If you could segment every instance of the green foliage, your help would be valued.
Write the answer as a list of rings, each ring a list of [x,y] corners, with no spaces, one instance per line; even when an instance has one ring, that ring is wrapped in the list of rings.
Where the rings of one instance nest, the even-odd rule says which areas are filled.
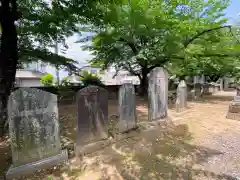
[[[133,75],[137,75],[141,79],[146,79],[148,73],[155,67],[162,66],[168,69],[174,74],[181,78],[187,75],[198,75],[201,73],[211,76],[215,75],[220,76],[228,74],[233,74],[229,70],[235,66],[239,61],[236,55],[230,57],[229,52],[240,52],[238,46],[232,35],[234,28],[229,31],[229,27],[222,28],[227,21],[224,17],[224,9],[229,5],[229,0],[210,0],[212,1],[198,0],[189,1],[183,0],[174,1],[142,0],[123,1],[116,3],[106,3],[98,6],[98,11],[101,15],[101,25],[89,20],[88,26],[84,28],[95,32],[90,46],[85,46],[86,49],[90,49],[96,57],[90,63],[106,68],[113,65],[117,69],[124,69],[128,71]]]
[[[49,63],[55,65],[59,65],[63,68],[74,70],[77,69],[75,65],[77,62],[71,59],[51,53],[49,49],[53,48],[58,40],[59,44],[65,45],[65,41],[66,37],[71,36],[76,30],[76,25],[79,21],[79,15],[77,13],[91,5],[91,2],[83,5],[80,1],[75,5],[76,1],[71,0],[67,1],[63,0],[57,0],[49,1],[41,0],[37,1],[31,0],[28,1],[24,0],[18,0],[18,8],[22,15],[17,24],[18,35],[19,63],[20,65],[25,62],[29,62],[41,60]]]
[[[44,74],[46,75],[42,75],[40,80],[41,84],[45,85],[46,86],[53,86],[54,84],[54,79],[53,75],[49,74]]]
[[[58,91],[61,98],[72,98],[75,93],[72,89],[72,87],[71,89],[72,85],[69,81],[67,77],[65,77],[61,82],[60,86],[58,87]]]
[[[75,93],[71,88],[71,86],[60,86],[58,87],[58,91],[60,98],[60,99],[71,98],[73,98]]]
[[[104,85],[101,81],[99,77],[96,75],[92,75],[94,74],[89,73],[86,71],[84,71],[81,76],[80,79],[83,83],[85,87],[86,86],[93,85],[100,86],[104,86]]]
[[[106,67],[113,65],[117,68],[125,69],[135,75],[141,75],[143,70],[148,72],[153,68],[157,66],[164,66],[168,61],[174,63],[178,61],[184,62],[186,58],[190,58],[193,56],[192,51],[188,50],[188,46],[194,41],[197,45],[198,39],[198,34],[207,29],[220,27],[227,20],[223,18],[222,19],[223,11],[227,6],[229,1],[214,0],[210,1],[199,0],[189,1],[181,0],[177,3],[174,1],[167,2],[163,1],[135,0],[130,1],[122,1],[121,4],[104,4],[105,8],[105,15],[102,17],[104,24],[95,28],[97,33],[93,38],[93,45],[87,48],[93,51],[96,58],[91,61],[94,64],[102,64]],[[194,51],[194,54],[203,52],[198,47],[198,52]],[[211,35],[212,39],[217,35]],[[216,41],[219,39],[215,37]]]
[[[66,76],[64,79],[63,77],[63,81],[62,79],[60,86],[70,86],[71,84],[68,80]]]

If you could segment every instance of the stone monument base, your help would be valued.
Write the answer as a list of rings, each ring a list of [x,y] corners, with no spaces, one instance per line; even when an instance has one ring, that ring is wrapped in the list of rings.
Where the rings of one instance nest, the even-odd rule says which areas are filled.
[[[228,113],[226,117],[228,119],[239,120],[240,122],[240,101],[237,101],[237,100],[236,96],[229,106]]]
[[[240,113],[234,113],[228,112],[227,116],[225,117],[228,119],[236,120],[240,121]]]
[[[47,158],[31,163],[24,165],[16,167],[13,167],[13,165],[10,167],[6,174],[6,179],[8,180],[21,177],[22,176],[30,175],[31,174],[38,170],[50,168],[56,165],[58,165],[68,160],[68,155],[67,150],[63,150],[60,154]]]

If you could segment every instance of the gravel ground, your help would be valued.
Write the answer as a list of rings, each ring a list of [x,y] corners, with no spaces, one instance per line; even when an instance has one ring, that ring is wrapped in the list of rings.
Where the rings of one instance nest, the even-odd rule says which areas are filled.
[[[221,154],[208,158],[207,162],[203,164],[204,169],[211,171],[218,174],[222,173],[228,175],[235,177],[240,177],[240,134],[238,133],[228,133],[230,134],[225,134],[222,136],[214,136],[203,144],[208,147],[210,147],[221,152]]]
[[[193,133],[195,143],[218,152],[212,156],[209,156],[206,161],[200,163],[200,168],[203,170],[212,172],[219,175],[226,175],[226,179],[240,179],[240,121],[230,120],[225,118],[228,110],[228,106],[231,100],[235,94],[235,92],[219,92],[205,102],[197,104],[198,103],[190,103],[194,110],[190,113],[183,117],[181,123],[185,123],[189,124],[190,131]]]

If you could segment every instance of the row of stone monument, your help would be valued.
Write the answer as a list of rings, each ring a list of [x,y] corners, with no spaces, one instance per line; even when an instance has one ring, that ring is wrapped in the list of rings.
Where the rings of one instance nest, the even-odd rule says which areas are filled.
[[[68,154],[66,150],[62,150],[59,133],[58,110],[57,96],[48,92],[33,88],[19,88],[10,95],[8,105],[9,127],[9,131],[11,143],[12,157],[12,165],[7,172],[6,177],[8,179],[31,173],[43,168],[48,168],[68,160]],[[119,112],[117,122],[114,126],[111,126],[108,111],[108,92],[103,88],[95,86],[88,86],[78,91],[76,100],[77,106],[77,131],[76,154],[84,146],[92,142],[107,139],[109,136],[109,128],[116,128],[119,133],[129,130],[137,126],[137,119],[134,86],[130,83],[125,83],[120,87],[118,100],[119,104]],[[157,67],[151,71],[149,78],[148,97],[148,121],[162,120],[168,116],[168,74],[162,67]],[[187,88],[185,82],[181,81],[178,86],[177,93],[176,108],[178,112],[182,111],[186,106],[187,98]]]

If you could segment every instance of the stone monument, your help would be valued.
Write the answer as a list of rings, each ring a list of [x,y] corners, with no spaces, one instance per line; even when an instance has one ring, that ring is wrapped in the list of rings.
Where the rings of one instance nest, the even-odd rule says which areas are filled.
[[[239,94],[240,95],[238,87],[235,89],[237,89],[237,93],[235,97],[234,96],[234,100],[230,103],[227,115],[226,117],[227,119],[240,120],[240,98]]]
[[[67,151],[62,151],[61,148],[59,132],[58,111],[57,100],[57,96],[51,93],[43,91],[38,89],[32,88],[20,88],[12,93],[9,98],[8,106],[9,126],[9,130],[11,142],[12,158],[12,165],[9,169],[6,175],[6,179],[12,179],[23,175],[27,175],[41,169],[49,168],[65,161],[68,159]]]
[[[109,138],[108,137],[108,94],[107,90],[101,87],[91,85],[84,88],[78,91],[77,96],[77,134],[76,151],[76,155],[78,156],[83,153],[84,149],[84,147],[83,146],[99,141]]]
[[[186,84],[184,80],[181,80],[178,86],[177,91],[176,109],[177,112],[181,112],[182,111],[186,108],[187,104],[187,88]]]
[[[166,70],[164,68],[160,67],[156,67],[150,72],[149,79],[148,95],[149,97],[148,104],[149,102],[148,109],[148,117],[149,121],[154,121],[163,119],[167,117],[168,115],[168,74]]]
[[[136,113],[135,91],[134,87],[132,83],[126,83],[122,84],[119,90],[119,99],[118,97],[119,105],[119,121],[117,125],[119,132],[122,132],[127,131],[136,127],[136,122],[137,118]]]

